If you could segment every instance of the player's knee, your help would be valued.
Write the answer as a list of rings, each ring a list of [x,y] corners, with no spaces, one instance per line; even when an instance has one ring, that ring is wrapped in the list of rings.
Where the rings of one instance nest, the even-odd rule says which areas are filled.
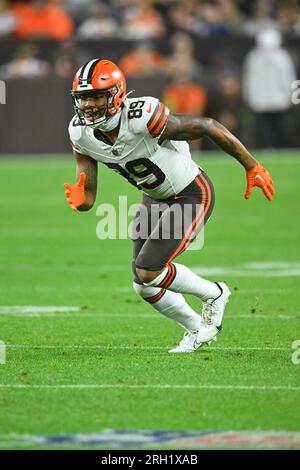
[[[140,281],[141,282],[146,284],[154,280],[161,272],[162,271],[151,271],[144,269],[136,268],[136,273]]]
[[[133,287],[136,293],[144,299],[146,299],[157,294],[157,288],[146,286],[142,284],[140,284],[134,281],[133,283]]]
[[[144,290],[145,286],[142,284],[140,284],[134,280],[133,285],[133,287],[136,293],[142,297],[143,297]]]

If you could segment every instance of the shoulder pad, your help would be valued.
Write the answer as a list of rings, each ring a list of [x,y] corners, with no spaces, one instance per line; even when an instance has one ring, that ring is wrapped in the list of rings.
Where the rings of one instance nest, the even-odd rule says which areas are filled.
[[[78,141],[82,136],[82,127],[83,127],[79,122],[77,116],[74,116],[70,122],[68,130],[69,130],[69,133],[71,140]]]
[[[143,96],[143,97],[127,99],[126,108],[129,129],[135,133],[140,133],[145,134],[150,133],[154,137],[158,137],[164,127],[169,111],[158,99],[150,96]]]
[[[83,153],[83,151],[80,146],[80,141],[82,137],[83,133],[83,127],[79,122],[77,116],[74,116],[70,123],[68,128],[71,144],[74,150],[78,151],[79,153]]]

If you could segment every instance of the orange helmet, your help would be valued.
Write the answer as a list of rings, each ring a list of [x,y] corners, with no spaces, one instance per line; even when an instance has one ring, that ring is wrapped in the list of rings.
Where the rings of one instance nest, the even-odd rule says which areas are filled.
[[[104,121],[109,119],[120,111],[126,98],[126,81],[123,73],[115,63],[105,59],[93,59],[88,62],[78,70],[74,78],[71,93],[73,100],[75,111],[79,118],[81,124],[90,125],[96,125]],[[107,110],[104,117],[92,122],[87,122],[87,119],[83,117],[80,107],[80,96],[89,93],[100,93],[103,92],[108,96]]]

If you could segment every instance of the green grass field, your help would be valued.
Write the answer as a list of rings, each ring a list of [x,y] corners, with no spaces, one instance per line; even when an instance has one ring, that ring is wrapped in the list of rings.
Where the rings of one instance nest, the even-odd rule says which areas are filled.
[[[177,259],[212,280],[226,280],[233,293],[225,315],[223,330],[213,347],[206,347],[193,354],[170,355],[167,350],[181,339],[183,330],[174,323],[161,316],[132,291],[131,240],[98,240],[95,227],[100,220],[94,209],[88,213],[72,213],[64,201],[63,181],[74,182],[74,163],[72,158],[8,158],[0,161],[1,187],[1,229],[0,233],[1,277],[0,338],[6,345],[6,363],[0,365],[0,448],[96,448],[111,448],[109,444],[93,443],[89,435],[107,430],[130,431],[251,431],[255,434],[264,431],[290,432],[295,441],[293,447],[299,447],[300,415],[300,366],[292,363],[292,343],[300,337],[299,280],[300,273],[299,236],[299,193],[300,161],[294,153],[276,153],[259,159],[273,175],[277,194],[270,204],[256,188],[249,202],[244,200],[245,178],[243,169],[227,155],[206,155],[199,160],[214,182],[217,196],[214,213],[205,230],[204,250],[186,252]],[[128,195],[129,204],[139,201],[141,194],[120,177],[100,166],[98,201],[117,204],[119,195]],[[15,306],[79,306],[78,311],[44,311],[8,307]],[[86,442],[58,442],[57,435],[87,435]],[[187,441],[173,446],[198,447],[197,442]],[[228,447],[212,441],[203,447]],[[151,442],[148,447],[157,448],[167,445]],[[200,309],[194,298],[188,298],[194,307]],[[286,447],[281,439],[274,447]],[[232,442],[232,447],[250,445]],[[130,441],[128,447],[138,446]],[[52,436],[49,442],[43,436]],[[139,446],[147,447],[143,440]]]

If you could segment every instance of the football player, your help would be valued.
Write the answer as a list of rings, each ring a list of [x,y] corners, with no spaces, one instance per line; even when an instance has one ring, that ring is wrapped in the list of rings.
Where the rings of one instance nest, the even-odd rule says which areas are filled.
[[[164,315],[176,321],[185,328],[186,332],[182,340],[170,352],[193,352],[216,337],[221,328],[225,306],[231,292],[225,282],[212,282],[201,278],[185,265],[174,262],[175,258],[189,246],[211,215],[214,204],[214,189],[208,175],[192,160],[187,140],[199,139],[205,136],[210,138],[224,151],[232,156],[245,168],[247,183],[245,198],[249,198],[254,187],[258,186],[270,202],[275,194],[273,183],[268,171],[259,164],[236,137],[214,119],[171,114],[166,106],[156,98],[148,96],[129,98],[126,92],[126,80],[121,70],[111,61],[104,59],[94,59],[82,66],[75,75],[71,92],[76,116],[70,121],[69,132],[77,167],[78,182],[74,185],[65,184],[67,202],[73,210],[86,211],[92,208],[96,198],[97,182],[97,163],[101,162],[118,173],[143,192],[143,211],[138,211],[139,223],[148,227],[146,236],[135,236],[133,242],[133,257],[134,289],[143,299]],[[189,306],[182,294],[192,294],[202,301],[203,307],[201,316]],[[158,207],[160,212],[155,224],[151,224],[153,207]],[[176,216],[175,205],[182,209],[183,217]],[[166,235],[166,224],[169,231]]]

